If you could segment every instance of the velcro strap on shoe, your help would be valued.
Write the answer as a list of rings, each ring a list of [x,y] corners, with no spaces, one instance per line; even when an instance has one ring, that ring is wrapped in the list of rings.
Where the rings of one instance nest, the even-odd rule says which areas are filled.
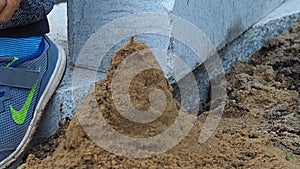
[[[0,67],[0,85],[3,85],[13,87],[30,89],[33,87],[37,80],[39,76],[39,72],[38,71],[15,68],[5,67]]]

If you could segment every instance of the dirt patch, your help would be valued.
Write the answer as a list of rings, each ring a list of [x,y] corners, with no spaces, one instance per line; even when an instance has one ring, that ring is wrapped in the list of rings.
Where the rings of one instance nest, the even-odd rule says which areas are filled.
[[[218,128],[205,144],[198,144],[198,137],[202,126],[209,111],[200,115],[188,136],[172,149],[162,154],[144,159],[134,159],[115,155],[104,150],[95,144],[83,130],[77,118],[73,119],[66,130],[66,135],[62,137],[52,138],[60,143],[56,148],[51,148],[51,144],[44,144],[32,150],[22,168],[158,168],[279,168],[300,168],[300,103],[299,99],[300,81],[300,24],[298,23],[279,37],[272,40],[253,56],[249,62],[237,62],[230,73],[226,75],[227,83],[228,98],[223,116]],[[136,76],[130,86],[130,99],[137,109],[143,111],[150,107],[148,96],[152,89],[158,88],[165,92],[167,103],[166,108],[162,116],[156,121],[142,125],[138,123],[134,123],[122,117],[117,111],[113,102],[110,82],[119,65],[128,55],[140,50],[145,50],[140,59],[147,58],[154,58],[151,53],[144,44],[132,42],[119,50],[113,58],[107,77],[96,84],[96,96],[89,95],[86,100],[80,107],[77,112],[88,112],[93,109],[98,108],[110,125],[119,132],[125,135],[137,137],[153,136],[164,131],[174,122],[179,110],[178,103],[172,97],[172,88],[163,77],[162,71],[153,70],[144,71]],[[45,148],[38,148],[47,146],[55,152],[44,155]],[[153,65],[157,64],[155,59],[146,59]],[[92,121],[88,124],[81,124],[92,126],[94,122]],[[128,66],[126,70],[132,70]]]

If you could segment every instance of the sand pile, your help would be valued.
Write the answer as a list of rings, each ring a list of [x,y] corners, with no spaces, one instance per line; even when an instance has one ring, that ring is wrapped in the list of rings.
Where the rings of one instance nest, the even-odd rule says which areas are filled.
[[[178,114],[179,107],[177,101],[173,98],[172,91],[172,87],[165,78],[162,71],[159,69],[154,69],[155,67],[159,68],[159,65],[152,53],[145,44],[135,42],[132,38],[130,43],[119,50],[111,60],[111,65],[108,71],[106,79],[102,80],[96,84],[96,98],[105,119],[114,129],[123,134],[134,137],[142,137],[153,136],[166,130],[175,120]],[[117,103],[125,106],[130,103],[123,102],[126,98],[126,92],[120,99],[120,94],[113,98],[112,93],[112,84],[115,84],[115,89],[124,88],[125,82],[129,79],[130,83],[128,94],[131,97],[127,100],[139,111],[146,111],[151,107],[149,97],[150,92],[156,89],[158,89],[164,92],[167,101],[165,110],[160,118],[150,123],[136,123],[123,117],[116,108],[115,104]],[[142,68],[138,64],[150,65],[151,69],[144,69],[140,71],[133,77],[129,74],[134,71],[135,73],[137,68]],[[117,70],[119,66],[126,59],[126,64],[122,70]],[[124,73],[120,76],[116,78],[116,73]],[[113,77],[115,81],[112,82]],[[159,105],[159,102],[155,103]]]

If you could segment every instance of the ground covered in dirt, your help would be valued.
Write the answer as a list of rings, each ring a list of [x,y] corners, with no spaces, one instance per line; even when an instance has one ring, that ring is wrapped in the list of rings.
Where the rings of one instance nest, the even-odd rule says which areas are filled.
[[[210,112],[204,112],[197,119],[195,125],[186,137],[174,148],[162,154],[144,159],[136,159],[119,156],[108,152],[95,144],[87,135],[76,117],[63,127],[57,135],[50,140],[33,148],[21,168],[147,168],[272,168],[285,169],[300,168],[300,41],[300,24],[296,24],[289,30],[267,44],[247,62],[237,62],[231,72],[226,75],[228,98],[222,119],[217,129],[205,144],[198,144],[198,137],[206,117]],[[167,101],[166,108],[162,116],[154,122],[143,124],[131,122],[120,115],[112,101],[111,80],[119,64],[129,55],[139,50],[144,50],[141,60],[145,57],[154,58],[151,53],[144,44],[132,42],[118,51],[111,61],[111,65],[106,79],[100,81],[95,85],[96,96],[89,95],[84,103],[78,108],[77,113],[87,112],[95,108],[93,101],[109,124],[116,130],[125,135],[136,137],[154,136],[166,130],[174,121],[178,115],[179,107],[177,101],[172,98],[172,88],[164,78],[162,72],[157,70],[149,70],[137,75],[129,86],[130,99],[137,109],[143,111],[150,107],[148,97],[149,92],[154,88],[158,88],[165,92]],[[150,64],[156,65],[155,59],[148,59]],[[87,124],[82,124],[92,126],[94,122],[92,121]],[[127,66],[127,70],[133,69]]]

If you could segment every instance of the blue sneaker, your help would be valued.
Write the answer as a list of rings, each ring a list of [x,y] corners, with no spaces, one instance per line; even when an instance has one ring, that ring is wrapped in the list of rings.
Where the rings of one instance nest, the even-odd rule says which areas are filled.
[[[44,109],[46,105],[62,79],[66,65],[66,57],[63,49],[54,44],[48,37],[44,36],[38,52],[34,55],[25,59],[20,59],[16,57],[0,57],[0,168],[6,168],[10,166],[20,158],[22,154],[28,146],[36,130]]]

